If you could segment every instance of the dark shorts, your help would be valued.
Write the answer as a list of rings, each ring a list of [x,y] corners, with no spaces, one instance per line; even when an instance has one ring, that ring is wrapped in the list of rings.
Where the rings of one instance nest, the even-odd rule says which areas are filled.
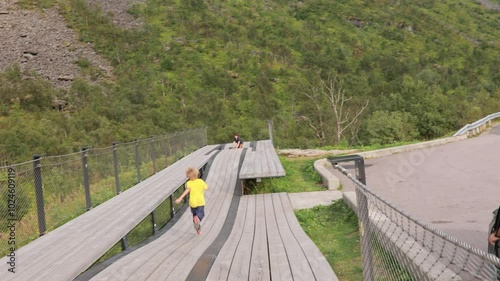
[[[199,206],[195,208],[191,208],[191,213],[192,211],[193,216],[198,216],[198,217],[200,220],[200,222],[203,218],[205,214],[204,213],[204,206]]]

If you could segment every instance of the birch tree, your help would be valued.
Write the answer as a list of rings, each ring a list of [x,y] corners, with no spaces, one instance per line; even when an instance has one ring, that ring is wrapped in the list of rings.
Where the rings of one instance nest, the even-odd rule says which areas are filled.
[[[345,136],[347,132],[351,133],[350,140],[355,139],[356,135],[359,131],[359,126],[357,126],[360,121],[360,116],[368,106],[369,100],[367,99],[360,104],[354,102],[352,96],[348,96],[345,91],[341,80],[335,75],[325,80],[321,78],[319,80],[319,86],[312,85],[307,92],[304,93],[305,97],[310,101],[315,109],[314,114],[314,118],[311,116],[300,116],[302,120],[307,121],[309,125],[315,132],[315,136],[320,141],[320,145],[325,145],[326,137],[330,132],[333,136],[331,141],[337,145]]]

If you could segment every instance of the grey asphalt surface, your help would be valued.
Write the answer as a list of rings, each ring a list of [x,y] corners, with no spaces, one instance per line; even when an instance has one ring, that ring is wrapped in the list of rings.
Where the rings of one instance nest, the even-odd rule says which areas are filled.
[[[500,126],[497,126],[479,136],[431,148],[365,160],[367,186],[389,202],[411,214],[419,220],[479,249],[487,252],[487,238],[489,224],[492,218],[492,213],[500,204]],[[339,172],[335,171],[346,191],[355,189],[348,179]],[[354,166],[347,163],[343,166],[349,170]]]

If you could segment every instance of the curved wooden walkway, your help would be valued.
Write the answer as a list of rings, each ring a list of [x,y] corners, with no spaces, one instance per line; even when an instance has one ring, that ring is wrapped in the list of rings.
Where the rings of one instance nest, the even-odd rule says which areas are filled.
[[[239,160],[243,150],[226,150],[220,152],[215,159],[206,180],[209,189],[205,193],[206,198],[205,217],[201,223],[202,236],[197,236],[193,226],[191,213],[189,209],[185,210],[180,219],[161,237],[125,256],[95,276],[92,280],[186,280],[191,270],[204,252],[214,241],[223,226],[234,192],[237,180]]]
[[[162,202],[166,200],[174,191],[186,181],[185,171],[188,166],[200,168],[205,165],[214,154],[217,149],[217,145],[211,145],[199,149],[156,174],[100,205],[26,245],[16,251],[17,261],[15,274],[8,271],[8,257],[0,258],[0,280],[27,281],[41,280],[62,281],[72,280],[91,266],[115,244],[148,215]]]
[[[248,149],[224,149],[216,156],[206,179],[209,189],[206,193],[206,216],[202,223],[202,235],[197,237],[193,228],[190,210],[186,210],[178,222],[161,237],[123,257],[92,278],[93,281],[116,280],[271,280],[338,280],[326,259],[302,229],[296,218],[287,194],[254,195],[241,197],[235,194],[238,190],[239,162],[254,164],[259,159],[254,157],[248,161],[247,156],[256,152]],[[268,152],[261,152],[255,155],[270,155],[270,146],[260,146]],[[236,209],[229,207],[236,197],[237,203]],[[221,237],[224,227],[229,235]],[[255,175],[265,177],[265,173]],[[261,168],[266,171],[265,165]],[[271,165],[276,165],[270,160]]]

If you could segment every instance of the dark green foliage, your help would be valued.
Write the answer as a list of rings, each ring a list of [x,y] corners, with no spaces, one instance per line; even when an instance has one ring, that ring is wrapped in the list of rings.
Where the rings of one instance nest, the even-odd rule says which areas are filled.
[[[411,120],[413,119],[410,114],[397,111],[393,112],[381,111],[375,111],[366,124],[366,130],[368,134],[369,143],[374,144],[389,144],[397,142],[410,141],[419,136],[416,130],[416,120]]]
[[[70,91],[57,91],[38,78],[26,80],[16,67],[0,75],[0,133],[7,145],[0,148],[0,155],[9,160],[28,160],[32,153],[47,153],[72,151],[83,145],[106,146],[116,139],[124,141],[191,127],[208,126],[209,143],[230,142],[232,131],[238,131],[244,140],[268,139],[267,119],[273,120],[275,145],[281,147],[311,147],[346,143],[352,145],[430,139],[454,132],[466,124],[500,110],[500,32],[496,28],[500,21],[500,15],[469,1],[396,1],[390,0],[364,1],[329,1],[325,0],[299,1],[198,1],[154,0],[132,6],[130,13],[144,21],[144,28],[135,30],[125,30],[115,26],[105,13],[96,8],[88,8],[84,0],[42,1],[22,0],[23,7],[39,9],[58,5],[69,26],[78,33],[82,42],[92,43],[114,66],[114,80],[100,82],[101,73],[82,58],[75,62],[91,82],[76,78]],[[304,95],[334,75],[341,84],[346,98],[345,110],[348,120],[369,100],[369,105],[356,122],[338,136],[337,120],[327,96],[323,95],[316,106]],[[56,112],[50,104],[54,98],[67,99],[73,110],[65,113]],[[325,128],[318,129],[321,120]]]

